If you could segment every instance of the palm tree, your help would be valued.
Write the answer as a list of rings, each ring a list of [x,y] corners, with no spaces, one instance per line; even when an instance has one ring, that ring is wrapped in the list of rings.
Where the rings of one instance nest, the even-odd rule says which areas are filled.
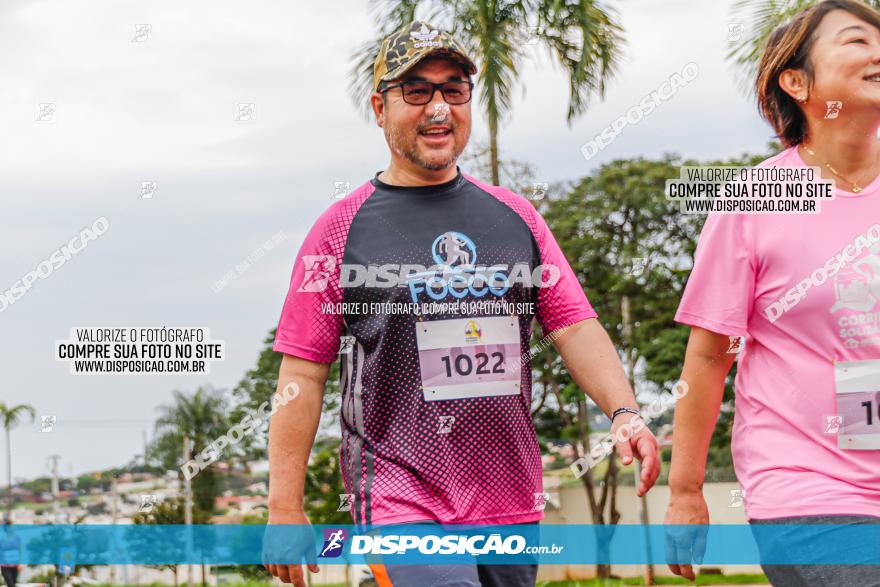
[[[32,423],[36,416],[35,409],[31,406],[26,404],[22,404],[14,406],[8,406],[4,403],[0,402],[0,418],[6,434],[7,454],[8,492],[7,519],[11,519],[11,514],[13,501],[12,490],[12,462],[11,439],[10,432],[19,422],[20,418],[26,414],[29,416]]]
[[[567,74],[569,90],[568,123],[587,110],[591,95],[604,96],[607,82],[616,74],[624,39],[614,12],[598,0],[428,0],[423,3],[428,21],[436,18],[449,23],[449,30],[464,44],[477,65],[480,104],[488,121],[490,158],[493,184],[499,183],[498,125],[511,113],[513,92],[519,81],[519,67],[526,56],[525,47],[532,43],[543,46]],[[379,14],[376,20],[381,33],[378,40],[364,44],[354,53],[350,88],[355,104],[363,106],[368,117],[370,112],[367,99],[371,92],[373,66],[382,38],[414,19],[419,0],[374,0],[373,9]]]
[[[191,459],[219,437],[226,434],[230,427],[227,402],[221,394],[210,388],[199,387],[191,396],[178,391],[173,392],[173,404],[158,407],[160,414],[155,424],[155,438],[149,451],[151,460],[157,461],[167,469],[179,470],[182,458],[183,439],[188,436],[192,442],[189,458]],[[218,485],[214,470],[209,466],[193,478],[193,488],[194,504],[199,511],[210,513],[213,509],[214,501],[218,493]]]
[[[756,77],[757,67],[769,36],[775,28],[808,6],[815,4],[818,0],[738,0],[732,7],[729,37],[732,44],[726,57],[737,67],[740,86],[746,91],[751,91],[753,81]],[[880,0],[866,0],[865,3],[876,8],[880,8]],[[739,30],[747,34],[739,36]]]

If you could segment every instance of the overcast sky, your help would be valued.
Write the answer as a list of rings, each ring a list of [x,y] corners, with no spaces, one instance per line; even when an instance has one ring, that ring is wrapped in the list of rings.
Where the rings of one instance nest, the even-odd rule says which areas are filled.
[[[23,424],[12,433],[14,476],[31,478],[47,473],[46,457],[59,453],[64,476],[124,464],[142,450],[142,430],[150,430],[157,405],[168,402],[174,389],[189,391],[204,383],[230,389],[253,364],[266,332],[276,324],[298,246],[317,215],[333,202],[334,182],[347,180],[356,187],[388,163],[382,132],[355,109],[346,91],[352,50],[376,34],[365,3],[351,1],[331,3],[264,1],[51,2],[20,0],[0,3],[0,231],[0,290],[4,291],[99,216],[110,220],[110,230],[0,314],[0,402],[33,404],[39,413],[58,417],[53,433],[40,433],[38,425]],[[513,114],[499,136],[504,157],[532,162],[545,182],[578,178],[614,157],[656,156],[670,151],[697,158],[723,157],[763,149],[772,134],[748,98],[737,89],[731,67],[724,61],[730,21],[729,1],[629,0],[608,3],[618,9],[629,42],[620,75],[611,85],[605,99],[568,127],[566,80],[539,49],[527,47],[532,57],[522,71],[525,90],[517,92]],[[227,346],[227,360],[213,364],[210,375],[71,376],[67,364],[54,360],[53,344],[80,326],[205,326]],[[699,77],[589,162],[580,153],[581,146],[689,61],[699,64]],[[211,285],[280,230],[289,238],[217,294]],[[255,103],[256,119],[245,123],[234,120],[237,103]],[[35,121],[38,103],[55,103],[54,123]],[[476,109],[472,142],[486,139],[485,122]],[[143,181],[157,181],[154,198],[140,198]],[[136,40],[136,24],[149,24],[149,34]]]

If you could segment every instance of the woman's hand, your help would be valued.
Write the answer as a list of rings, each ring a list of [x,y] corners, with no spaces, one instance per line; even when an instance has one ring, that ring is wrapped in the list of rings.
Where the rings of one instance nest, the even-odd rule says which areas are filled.
[[[709,515],[708,508],[701,489],[690,491],[673,491],[664,521],[666,538],[666,559],[672,573],[692,580],[696,578],[691,562],[701,563],[706,549],[706,538],[708,533]]]

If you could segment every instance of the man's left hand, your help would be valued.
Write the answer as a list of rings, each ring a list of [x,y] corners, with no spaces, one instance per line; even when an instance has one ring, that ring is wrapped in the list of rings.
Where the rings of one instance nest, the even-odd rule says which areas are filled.
[[[633,457],[637,458],[641,463],[640,483],[637,492],[638,497],[644,496],[651,488],[659,477],[660,469],[659,443],[640,416],[629,413],[622,413],[615,418],[611,428],[611,434],[624,465],[630,465],[633,461]]]

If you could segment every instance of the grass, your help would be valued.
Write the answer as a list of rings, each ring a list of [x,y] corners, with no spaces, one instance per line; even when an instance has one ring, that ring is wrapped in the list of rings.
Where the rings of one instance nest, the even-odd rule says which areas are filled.
[[[756,584],[769,584],[767,578],[761,574],[752,575],[748,574],[728,575],[698,574],[694,583],[678,577],[656,577],[655,585],[733,585]],[[595,579],[556,581],[539,581],[536,587],[620,587],[634,585],[643,585],[643,579],[639,577],[603,580]],[[223,587],[273,587],[276,583],[257,581],[223,584]],[[154,583],[149,586],[124,586],[120,584],[112,586],[104,584],[94,587],[169,587],[166,585]],[[315,584],[315,587],[348,587],[342,583],[336,584]],[[181,581],[181,585],[185,585],[185,581]],[[197,581],[196,585],[201,585]]]
[[[733,585],[756,584],[769,584],[768,579],[762,574],[743,574],[731,575],[697,574],[695,583],[679,577],[655,577],[655,585]],[[537,582],[538,587],[614,587],[630,585],[644,585],[643,579],[639,577],[603,580],[597,579],[574,580],[543,582]]]
[[[243,581],[232,583],[220,583],[221,587],[277,587],[281,582],[255,581]],[[119,583],[115,584],[106,584],[104,583],[88,587],[172,587],[170,583],[154,583],[139,585],[128,585]],[[313,583],[314,587],[349,587],[344,583],[338,583],[330,584],[316,583],[313,574]],[[185,578],[181,578],[178,585],[185,587],[187,583]],[[201,587],[201,581],[194,581],[194,587]]]
[[[656,577],[655,585],[734,585],[757,584],[770,584],[764,574],[740,574],[732,575],[698,574],[694,583],[679,577]],[[639,577],[628,577],[604,580],[594,579],[555,581],[539,581],[536,587],[617,587],[643,585],[643,579]],[[233,583],[223,583],[221,587],[275,587],[277,583],[262,581],[240,581]],[[112,585],[104,584],[93,587],[168,587],[168,585],[153,583],[147,586],[127,586],[120,584]],[[317,587],[348,587],[344,583],[331,584],[313,584]],[[186,585],[185,581],[181,581],[180,585]],[[194,584],[200,586],[200,582]]]

